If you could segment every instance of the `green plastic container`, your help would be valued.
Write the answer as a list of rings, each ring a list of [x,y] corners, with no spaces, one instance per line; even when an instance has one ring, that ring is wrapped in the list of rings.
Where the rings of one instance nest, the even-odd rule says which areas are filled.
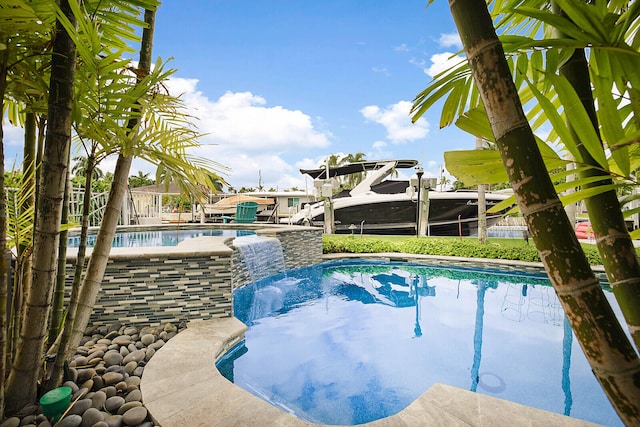
[[[53,418],[55,422],[69,406],[72,392],[71,387],[63,386],[52,390],[46,393],[41,397],[39,402],[42,408],[42,411],[45,416]]]

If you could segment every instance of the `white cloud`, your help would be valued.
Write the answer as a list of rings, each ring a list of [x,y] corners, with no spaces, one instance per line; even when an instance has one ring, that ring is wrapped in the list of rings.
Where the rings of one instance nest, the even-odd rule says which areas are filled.
[[[209,134],[206,138],[207,142],[217,144],[228,148],[231,144],[233,150],[255,153],[274,152],[286,152],[301,146],[310,147],[327,147],[330,143],[331,133],[318,131],[312,122],[311,117],[298,110],[290,110],[280,106],[268,106],[265,99],[250,92],[227,92],[214,101],[210,100],[195,88],[182,84],[181,89],[188,89],[182,96],[188,106],[194,110],[194,115],[199,117],[198,126],[201,132]]]
[[[5,146],[9,145],[12,146],[22,147],[24,143],[24,131],[22,127],[12,125],[7,123],[8,124],[3,125],[3,142]]]
[[[304,158],[300,160],[295,163],[295,168],[299,170],[300,169],[314,169],[319,168],[322,164],[324,160],[324,158],[316,157],[318,158]]]
[[[424,68],[426,61],[423,59],[413,57],[409,59],[409,63],[413,65],[417,66],[421,68]]]
[[[391,75],[387,68],[383,67],[372,67],[372,71],[375,73],[379,73],[384,75],[388,77],[389,76]]]
[[[430,76],[433,77],[439,73],[455,66],[467,58],[448,52],[444,52],[432,55],[430,59],[431,63],[429,67],[424,69],[425,73]]]
[[[453,47],[462,48],[462,44],[458,33],[441,33],[438,42],[441,47],[446,48]]]
[[[395,47],[394,50],[400,52],[408,52],[410,49],[408,47],[405,43],[403,43],[398,46]]]
[[[367,158],[372,159],[390,159],[394,157],[392,151],[388,149],[388,143],[384,141],[375,141],[372,145],[372,151],[369,153],[367,153]]]
[[[412,103],[408,101],[400,101],[385,108],[381,108],[375,105],[366,106],[359,111],[367,120],[375,122],[384,126],[387,132],[387,138],[393,143],[401,143],[418,140],[426,137],[429,132],[429,123],[423,118],[419,119],[415,124],[411,122],[409,115]]]
[[[201,94],[201,92],[196,92],[196,88],[198,81],[197,79],[176,78],[172,78],[165,82],[166,86],[171,94],[175,96],[180,96],[189,93],[196,93]]]
[[[197,79],[172,79],[169,86],[172,94],[180,94],[185,103],[193,115],[199,118],[197,124],[199,131],[206,134],[200,139],[201,147],[195,150],[196,155],[215,161],[230,168],[231,172],[225,177],[234,188],[259,186],[259,174],[262,174],[262,183],[267,188],[275,187],[282,189],[304,185],[304,180],[298,170],[282,159],[289,153],[299,153],[301,149],[323,148],[329,146],[332,136],[330,132],[319,130],[322,123],[315,123],[310,116],[299,110],[291,110],[281,106],[269,106],[267,100],[250,92],[227,92],[213,101],[197,90]]]

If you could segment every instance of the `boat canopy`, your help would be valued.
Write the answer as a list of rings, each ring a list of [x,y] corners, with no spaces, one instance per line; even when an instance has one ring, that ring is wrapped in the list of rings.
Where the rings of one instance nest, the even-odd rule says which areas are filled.
[[[380,169],[390,163],[395,163],[395,168],[413,168],[418,164],[418,160],[389,160],[387,161],[377,161],[359,162],[348,164],[343,166],[331,167],[329,169],[329,178]],[[317,169],[300,169],[300,173],[309,175],[314,179],[327,179],[327,168],[319,168]]]

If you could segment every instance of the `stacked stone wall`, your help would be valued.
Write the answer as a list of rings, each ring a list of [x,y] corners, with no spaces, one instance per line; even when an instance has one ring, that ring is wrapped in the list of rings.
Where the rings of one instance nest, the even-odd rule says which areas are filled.
[[[227,238],[222,246],[208,252],[202,248],[207,245],[206,240],[192,239],[192,254],[182,248],[177,249],[165,248],[139,248],[141,253],[119,254],[110,258],[91,319],[102,323],[117,322],[132,324],[154,325],[170,322],[178,323],[233,316],[232,290],[253,280],[237,249],[232,246],[233,238]],[[267,227],[256,230],[259,235],[278,238],[281,242],[286,270],[311,265],[322,262],[322,229],[303,227]],[[67,289],[70,289],[76,257],[70,256],[67,261]],[[144,255],[146,249],[150,254]]]
[[[232,315],[231,267],[231,251],[228,254],[190,257],[154,256],[145,259],[138,257],[129,259],[121,257],[109,260],[105,274],[91,318],[92,322],[108,323],[117,321],[130,324],[155,325],[170,322],[178,323],[215,318],[228,317]],[[72,263],[67,262],[67,288],[70,288],[73,274]]]
[[[280,241],[284,257],[285,269],[291,269],[313,265],[322,262],[322,229],[318,228],[304,227],[288,227],[286,228],[270,228],[258,230],[258,235],[266,237],[275,237]],[[247,268],[238,249],[229,242],[229,246],[233,249],[232,264],[233,290],[254,280]]]
[[[233,252],[231,264],[232,268],[232,289],[234,290],[237,288],[245,285],[252,282],[253,280],[249,271],[245,263],[243,262],[241,253],[237,248],[231,245]]]
[[[306,228],[299,230],[287,230],[280,232],[277,236],[281,243],[283,248],[286,269],[303,267],[316,264],[322,261],[322,230],[317,228]]]

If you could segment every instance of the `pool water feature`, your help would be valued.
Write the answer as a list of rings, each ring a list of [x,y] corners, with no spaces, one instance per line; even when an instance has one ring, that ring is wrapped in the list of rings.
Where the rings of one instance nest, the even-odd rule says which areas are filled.
[[[248,235],[244,236],[239,236],[234,239],[232,245],[237,248],[241,256],[246,269],[250,276],[251,280],[257,280],[283,272],[285,269],[285,264],[283,252],[280,240],[274,237],[269,237],[254,235]]]
[[[255,231],[250,230],[206,228],[194,226],[193,227],[145,229],[141,230],[118,230],[114,238],[113,245],[114,248],[133,247],[149,247],[176,246],[181,242],[188,239],[204,236],[233,237],[251,235],[256,235]],[[78,247],[80,238],[78,233],[69,237],[69,247]],[[87,238],[87,243],[88,247],[93,247],[96,239],[97,233],[90,233]]]
[[[327,263],[290,271],[255,282],[234,291],[234,313],[249,327],[243,346],[228,354],[217,366],[231,381],[259,397],[310,422],[329,424],[354,425],[390,416],[403,409],[437,381],[542,409],[610,426],[622,425],[594,377],[565,319],[552,287],[544,275],[509,275],[494,271],[478,271],[389,262],[350,261]],[[607,296],[618,311],[612,294],[606,289]]]

